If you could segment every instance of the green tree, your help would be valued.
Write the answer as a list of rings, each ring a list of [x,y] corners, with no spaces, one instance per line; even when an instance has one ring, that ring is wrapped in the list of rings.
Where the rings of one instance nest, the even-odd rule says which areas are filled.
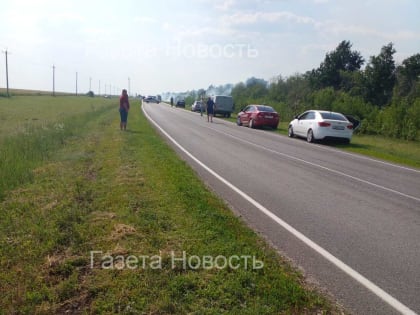
[[[366,85],[367,91],[366,99],[370,102],[380,107],[380,108],[390,103],[392,97],[392,93],[396,80],[396,68],[393,56],[396,51],[394,48],[392,42],[387,45],[382,47],[380,54],[377,56],[371,56],[370,60],[365,70]]]
[[[278,102],[285,101],[288,91],[286,82],[281,75],[279,75],[271,80],[268,90],[268,97],[272,100]]]
[[[327,110],[332,110],[332,105],[335,100],[336,96],[334,89],[331,87],[327,87],[329,88],[322,89],[317,91],[313,93],[313,103],[314,109]]]
[[[318,69],[311,71],[311,81],[314,87],[319,88],[332,87],[336,90],[342,88],[342,72],[351,72],[358,71],[364,63],[364,59],[359,52],[351,50],[352,44],[348,41],[342,41],[334,51],[327,53],[325,58]]]
[[[312,90],[310,86],[310,82],[307,75],[296,74],[287,78],[286,83],[287,96],[286,97],[286,102],[291,109],[293,116],[309,108],[310,106],[310,98]]]
[[[395,93],[399,96],[403,97],[415,94],[416,85],[420,78],[420,54],[416,54],[408,58],[403,61],[401,66],[397,67],[396,71],[396,75],[397,83],[396,81]]]
[[[232,95],[235,105],[235,107],[238,111],[240,109],[248,103],[247,90],[247,89],[244,83],[242,81],[234,86],[231,92],[231,97]]]

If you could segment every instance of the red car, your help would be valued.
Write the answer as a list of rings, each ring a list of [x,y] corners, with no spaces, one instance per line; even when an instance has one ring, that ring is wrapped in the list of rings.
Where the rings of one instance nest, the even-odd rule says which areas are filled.
[[[274,129],[277,129],[279,122],[279,116],[277,112],[270,106],[264,105],[248,105],[239,112],[237,116],[237,125],[240,126],[245,125],[251,128],[263,127],[264,126],[270,127]]]

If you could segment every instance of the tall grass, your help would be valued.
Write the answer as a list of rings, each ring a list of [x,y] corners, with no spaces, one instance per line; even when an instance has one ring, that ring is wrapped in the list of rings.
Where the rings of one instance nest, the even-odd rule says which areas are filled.
[[[32,179],[32,169],[49,158],[53,152],[62,146],[73,137],[77,136],[87,123],[94,117],[101,114],[102,112],[110,110],[111,105],[97,109],[94,108],[87,112],[76,116],[64,118],[61,122],[50,123],[39,127],[29,123],[25,124],[21,133],[3,138],[1,142],[0,157],[0,199],[3,198],[7,190],[12,189]]]

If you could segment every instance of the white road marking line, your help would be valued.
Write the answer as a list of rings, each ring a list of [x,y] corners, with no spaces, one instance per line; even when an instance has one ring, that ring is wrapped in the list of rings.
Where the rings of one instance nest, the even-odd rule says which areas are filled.
[[[274,214],[269,210],[214,171],[198,159],[183,147],[150,117],[143,106],[142,107],[143,112],[148,119],[150,121],[175,145],[190,158],[212,175],[253,205],[259,210],[281,226],[312,249],[322,256],[341,270],[357,281],[396,310],[403,314],[410,315],[417,315],[414,311],[409,308],[362,275],[356,271],[310,239]]]
[[[362,179],[330,168],[311,162],[305,160],[300,158],[298,158],[288,154],[280,152],[252,142],[247,140],[242,139],[227,132],[222,132],[214,128],[207,127],[217,132],[243,142],[265,150],[278,155],[310,165],[314,166],[339,175],[353,179],[353,180],[361,182],[392,193],[397,194],[404,197],[415,200],[420,202],[420,198],[400,192],[396,190]]]
[[[420,173],[420,170],[415,169],[391,163],[360,155],[353,153],[335,149],[327,147],[321,147],[325,150],[326,150],[339,153],[344,155],[348,155],[356,158],[366,160],[377,163],[396,168],[403,169],[403,170],[418,173]]]

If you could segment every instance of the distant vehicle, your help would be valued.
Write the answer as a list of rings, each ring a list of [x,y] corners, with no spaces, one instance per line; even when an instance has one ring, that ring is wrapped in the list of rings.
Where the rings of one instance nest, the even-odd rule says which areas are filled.
[[[159,103],[160,103],[162,99],[161,96],[162,95],[157,95],[156,98]]]
[[[185,100],[181,99],[179,99],[176,103],[176,107],[181,107],[185,108]]]
[[[288,129],[288,134],[290,138],[296,136],[305,138],[309,142],[314,142],[317,140],[332,139],[341,140],[347,143],[351,141],[354,126],[343,114],[335,112],[316,110],[309,110],[295,117],[295,119],[290,122]]]
[[[237,116],[237,125],[241,126],[245,125],[251,128],[263,127],[264,126],[270,127],[274,129],[277,129],[279,122],[279,116],[277,112],[270,106],[264,105],[248,105],[239,112]]]
[[[160,102],[157,98],[156,96],[146,96],[148,97],[144,98],[144,102],[149,103],[155,103],[159,104]]]
[[[205,112],[205,104],[201,101],[194,101],[194,102],[191,107],[191,111],[198,112]]]
[[[230,96],[215,95],[212,98],[215,104],[215,112],[214,110],[215,115],[219,114],[225,117],[230,117],[232,112],[234,111],[234,107],[233,98]]]

